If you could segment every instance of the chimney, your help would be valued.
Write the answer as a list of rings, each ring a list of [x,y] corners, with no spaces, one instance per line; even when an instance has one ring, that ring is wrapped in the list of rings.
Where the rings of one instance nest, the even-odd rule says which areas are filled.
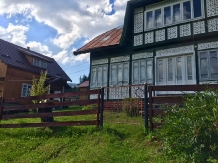
[[[27,49],[30,50],[30,47],[27,46]]]

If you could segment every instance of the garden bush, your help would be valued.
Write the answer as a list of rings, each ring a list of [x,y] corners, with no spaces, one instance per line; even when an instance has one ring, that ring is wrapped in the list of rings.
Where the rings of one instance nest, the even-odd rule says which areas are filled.
[[[123,98],[122,105],[122,109],[125,113],[126,111],[127,116],[134,117],[140,116],[139,115],[139,109],[137,105],[138,105],[138,99],[136,98],[125,98],[124,100]]]
[[[163,142],[163,148],[167,155],[171,157],[177,157],[184,162],[218,162],[218,90],[208,90],[203,92],[199,92],[194,95],[189,95],[185,96],[184,104],[182,107],[177,105],[169,107],[166,114],[162,128],[159,135]]]

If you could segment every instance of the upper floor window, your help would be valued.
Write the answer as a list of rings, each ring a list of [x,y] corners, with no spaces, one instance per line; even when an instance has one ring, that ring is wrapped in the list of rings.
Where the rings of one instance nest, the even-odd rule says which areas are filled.
[[[167,25],[174,24],[193,19],[198,18],[203,16],[203,11],[202,4],[203,4],[202,0],[184,0],[184,1],[172,3],[171,4],[169,3],[158,8],[155,8],[147,10],[145,8],[145,30],[149,30],[149,29],[162,27]]]
[[[33,65],[36,66],[43,68],[47,68],[47,62],[36,58],[33,58]]]

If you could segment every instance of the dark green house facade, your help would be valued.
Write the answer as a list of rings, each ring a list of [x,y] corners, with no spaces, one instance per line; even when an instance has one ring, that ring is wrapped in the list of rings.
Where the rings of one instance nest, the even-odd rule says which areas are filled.
[[[91,74],[90,89],[95,89],[103,86],[107,87],[116,86],[120,86],[146,83],[154,85],[187,85],[192,84],[217,83],[218,79],[218,0],[130,0],[127,4],[124,26],[114,29],[99,36],[83,47],[74,52],[75,55],[90,52],[91,61],[90,68]],[[110,91],[109,96],[110,99]]]

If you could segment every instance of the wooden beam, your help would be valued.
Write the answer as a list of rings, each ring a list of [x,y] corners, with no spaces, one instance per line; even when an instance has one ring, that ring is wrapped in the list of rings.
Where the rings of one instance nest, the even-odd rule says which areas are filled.
[[[90,121],[75,121],[59,122],[51,122],[35,123],[31,123],[15,124],[0,124],[0,128],[18,128],[35,127],[52,127],[69,126],[79,126],[92,125],[96,125],[98,124],[97,120],[94,120]]]

